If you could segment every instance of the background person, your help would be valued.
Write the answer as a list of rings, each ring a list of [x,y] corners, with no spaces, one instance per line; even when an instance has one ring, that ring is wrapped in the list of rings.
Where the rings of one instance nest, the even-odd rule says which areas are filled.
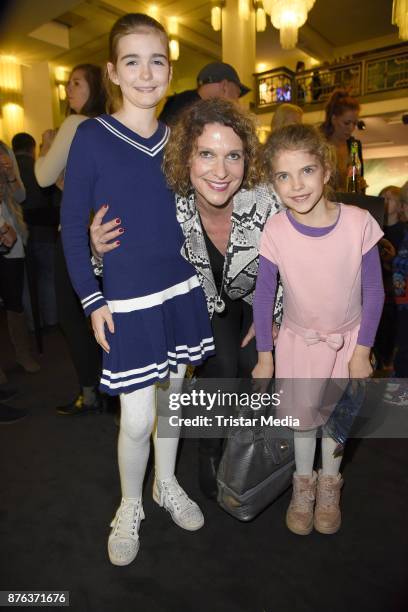
[[[58,320],[64,335],[78,379],[80,390],[78,395],[66,405],[56,407],[59,415],[72,416],[102,411],[102,401],[98,386],[100,371],[100,352],[80,303],[69,278],[60,237],[59,235],[56,245],[55,258],[55,289],[57,304]],[[64,185],[64,174],[70,148],[78,126],[89,118],[105,112],[106,98],[101,67],[88,64],[80,64],[73,69],[67,84],[68,115],[57,132],[50,130],[44,133],[40,155],[35,164],[35,174],[39,184],[44,187],[56,184],[62,190]]]
[[[183,111],[193,104],[201,99],[205,100],[218,97],[230,100],[237,100],[248,93],[250,89],[241,83],[239,76],[235,69],[229,64],[221,62],[212,62],[202,68],[197,77],[197,88],[194,90],[187,90],[183,92],[174,94],[168,98],[160,114],[159,119],[169,125],[174,125]]]
[[[357,140],[358,148],[358,153],[361,165],[361,173],[360,190],[364,189],[366,185],[364,179],[364,169],[361,140],[353,139],[352,135],[358,123],[360,108],[359,102],[355,98],[351,97],[348,91],[343,89],[336,89],[331,95],[325,107],[325,120],[321,126],[321,130],[329,143],[333,145],[336,151],[336,165],[335,170],[331,178],[331,185],[337,191],[347,191],[347,172],[352,140]]]
[[[34,172],[36,142],[30,134],[24,133],[17,133],[12,140],[12,146],[19,168],[20,174],[26,190],[25,200],[21,203],[24,219],[29,232],[26,257],[31,258],[34,268],[38,292],[41,321],[43,325],[55,325],[57,321],[54,272],[55,244],[59,222],[59,211],[55,201],[56,186],[41,188],[36,179]]]
[[[395,353],[393,363],[393,377],[408,379],[408,222],[408,181],[399,190],[399,201],[398,214],[402,228],[402,236],[396,232],[395,253],[392,259],[388,262],[391,266],[391,278],[395,308],[394,315],[396,319],[395,330]],[[408,406],[408,387],[407,382],[388,382],[384,400],[389,403],[400,406]],[[395,203],[389,201],[391,195],[389,189],[384,195],[388,201],[387,207],[391,213]],[[394,198],[397,193],[394,189]]]
[[[408,181],[401,187],[400,198],[402,209],[399,215],[405,224],[403,238],[400,243],[397,250],[396,256],[392,263],[395,298],[397,305],[397,317],[398,321],[397,332],[397,351],[394,360],[394,366],[395,376],[401,378],[408,378]],[[405,389],[405,403],[408,404],[408,389]]]
[[[25,199],[25,189],[22,183],[15,157],[12,151],[4,143],[0,142],[0,245],[6,247],[0,255],[0,294],[6,310],[8,331],[14,347],[17,362],[26,372],[35,373],[41,368],[32,355],[31,344],[23,307],[24,267],[24,244],[27,239],[27,230],[23,220],[20,204]],[[4,372],[0,369],[0,384],[7,383],[7,378]]]
[[[378,363],[378,369],[384,369],[392,372],[397,338],[397,308],[395,291],[393,273],[393,261],[399,249],[404,237],[406,225],[400,218],[402,210],[400,195],[401,190],[398,186],[389,185],[381,190],[379,196],[384,198],[384,237],[380,242],[380,252],[385,292],[385,302],[380,324],[376,337],[375,352]]]
[[[272,132],[277,129],[293,123],[302,123],[303,115],[303,110],[298,106],[293,104],[287,103],[281,103],[277,108],[272,118],[271,123],[271,130]]]

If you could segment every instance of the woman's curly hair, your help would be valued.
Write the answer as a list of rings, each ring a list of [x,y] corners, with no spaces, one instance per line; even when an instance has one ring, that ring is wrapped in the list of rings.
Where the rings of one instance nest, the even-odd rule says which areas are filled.
[[[185,197],[192,189],[190,178],[190,161],[195,149],[198,137],[202,134],[206,124],[220,124],[231,128],[243,142],[245,161],[245,167],[244,176],[241,188],[251,189],[261,181],[260,164],[260,145],[256,133],[256,129],[252,117],[235,103],[221,98],[214,98],[206,100],[201,100],[194,104],[185,111],[172,129],[170,137],[165,149],[163,164],[163,171],[170,189]]]

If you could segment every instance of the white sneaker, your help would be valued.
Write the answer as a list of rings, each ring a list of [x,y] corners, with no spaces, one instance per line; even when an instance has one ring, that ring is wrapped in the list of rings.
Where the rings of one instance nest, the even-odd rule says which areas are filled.
[[[153,487],[153,498],[160,506],[165,508],[171,515],[174,522],[180,527],[186,530],[193,531],[200,529],[204,524],[204,517],[198,505],[188,497],[186,493],[179,484],[174,476],[168,480],[159,480],[155,479]]]
[[[121,504],[117,510],[115,516],[110,525],[112,528],[108,541],[108,552],[111,563],[118,566],[122,566],[130,564],[135,558],[138,552],[140,543],[138,533],[140,523],[145,517],[143,510],[141,498],[135,502],[122,498]]]

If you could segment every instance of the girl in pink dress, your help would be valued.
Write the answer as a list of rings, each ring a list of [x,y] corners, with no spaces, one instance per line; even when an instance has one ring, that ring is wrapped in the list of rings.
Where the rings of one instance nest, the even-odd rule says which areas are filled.
[[[290,125],[273,133],[265,147],[265,161],[267,172],[279,197],[286,208],[267,222],[261,239],[260,262],[254,305],[254,317],[259,361],[253,371],[254,378],[270,379],[274,373],[283,382],[276,388],[290,392],[291,402],[282,401],[282,417],[285,410],[301,422],[294,433],[296,469],[293,479],[293,494],[286,518],[287,528],[300,535],[307,535],[314,528],[321,533],[334,533],[340,528],[341,516],[339,507],[340,491],[343,481],[339,472],[341,458],[334,455],[337,442],[324,433],[322,439],[322,467],[318,475],[313,471],[317,428],[327,422],[322,413],[323,404],[327,407],[327,391],[330,386],[332,407],[337,399],[329,382],[333,379],[365,378],[371,375],[370,349],[374,341],[384,299],[377,243],[383,234],[376,221],[363,209],[330,201],[327,196],[327,186],[332,170],[332,153],[330,147],[313,127],[306,125]],[[278,271],[283,287],[283,319],[275,350],[275,366],[271,341],[272,317]]]

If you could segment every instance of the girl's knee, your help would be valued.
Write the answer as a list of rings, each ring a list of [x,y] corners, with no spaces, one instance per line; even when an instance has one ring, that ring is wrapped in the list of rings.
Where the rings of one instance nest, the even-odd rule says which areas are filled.
[[[120,427],[121,433],[125,433],[128,437],[135,441],[142,440],[149,437],[153,430],[156,416],[155,397],[154,389],[149,387],[145,390],[137,391],[133,393],[121,395],[121,416]]]

